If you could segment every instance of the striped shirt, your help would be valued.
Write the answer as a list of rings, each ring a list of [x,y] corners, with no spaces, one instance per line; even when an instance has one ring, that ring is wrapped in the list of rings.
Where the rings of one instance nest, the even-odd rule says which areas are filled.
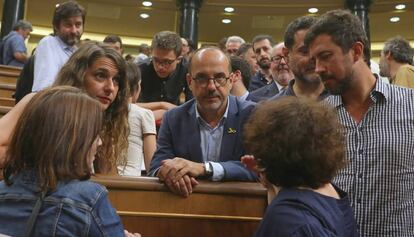
[[[346,140],[346,155],[348,163],[346,167],[342,169],[334,180],[339,187],[348,192],[361,235],[365,237],[389,237],[393,236],[403,237],[414,236],[414,90],[393,86],[377,80],[376,86],[370,94],[373,103],[368,110],[361,122],[357,124],[347,112],[340,95],[330,96],[325,100],[335,107],[345,132]]]

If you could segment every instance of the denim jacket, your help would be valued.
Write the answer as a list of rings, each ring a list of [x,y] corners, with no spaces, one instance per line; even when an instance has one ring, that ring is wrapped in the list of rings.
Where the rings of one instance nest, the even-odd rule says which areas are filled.
[[[33,236],[124,236],[123,227],[119,217],[114,209],[108,200],[106,188],[90,181],[85,181],[73,180],[66,183],[60,182],[55,190],[48,192],[43,202],[32,233]],[[13,185],[7,186],[4,181],[0,183],[0,233],[13,236],[20,236],[22,235],[37,199],[38,188],[34,173],[27,171],[17,175],[13,179]]]

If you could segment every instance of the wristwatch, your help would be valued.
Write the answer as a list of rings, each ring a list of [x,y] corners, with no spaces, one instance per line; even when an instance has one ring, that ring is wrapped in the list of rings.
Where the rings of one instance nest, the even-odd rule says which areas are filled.
[[[210,162],[204,162],[205,177],[208,178],[210,178],[213,174],[213,170],[212,166]]]

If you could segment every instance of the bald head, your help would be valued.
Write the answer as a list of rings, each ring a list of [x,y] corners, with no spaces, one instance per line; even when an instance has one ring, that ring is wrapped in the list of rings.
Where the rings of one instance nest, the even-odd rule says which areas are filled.
[[[207,57],[208,58],[213,61],[221,62],[226,63],[227,69],[228,67],[228,72],[231,72],[231,67],[230,60],[229,56],[224,53],[218,47],[210,46],[211,47],[207,47],[201,48],[195,51],[194,55],[190,58],[189,62],[188,73],[192,74],[191,73],[194,69],[194,65],[198,66],[197,65],[200,61],[204,61]]]

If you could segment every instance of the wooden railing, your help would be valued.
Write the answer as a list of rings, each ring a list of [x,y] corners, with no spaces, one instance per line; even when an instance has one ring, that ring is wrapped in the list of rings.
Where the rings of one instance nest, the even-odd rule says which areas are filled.
[[[17,79],[20,74],[21,70],[21,68],[15,67],[10,66],[0,65],[0,106],[5,106],[10,107],[14,106],[14,100],[11,96],[15,93],[16,87]],[[0,113],[0,117],[4,114]],[[5,110],[1,111],[2,112]]]
[[[157,178],[140,177],[142,178],[108,177],[99,176],[92,179],[106,186],[109,191],[109,197],[112,204],[117,210],[127,230],[140,233],[144,236],[194,236],[198,237],[209,236],[252,236],[257,228],[267,205],[267,198],[265,189],[259,183],[235,182],[201,182],[187,199],[171,193]]]

